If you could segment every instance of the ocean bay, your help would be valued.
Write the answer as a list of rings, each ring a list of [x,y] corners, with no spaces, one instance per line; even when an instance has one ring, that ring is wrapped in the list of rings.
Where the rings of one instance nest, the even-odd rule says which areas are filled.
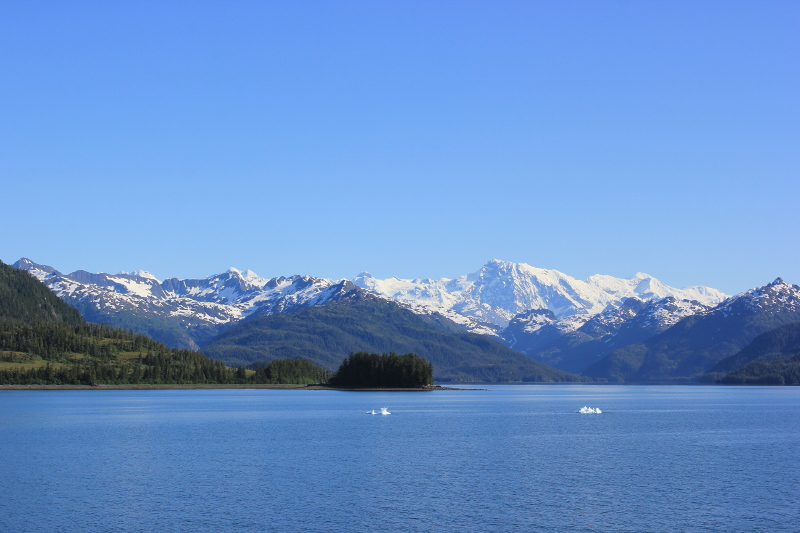
[[[745,531],[794,531],[798,520],[800,437],[800,388],[692,386],[505,385],[482,391],[378,392],[246,390],[70,391],[0,391],[0,531],[253,531],[286,530],[331,531]],[[392,416],[365,416],[365,411],[387,406]],[[585,405],[602,408],[603,414],[577,414]]]

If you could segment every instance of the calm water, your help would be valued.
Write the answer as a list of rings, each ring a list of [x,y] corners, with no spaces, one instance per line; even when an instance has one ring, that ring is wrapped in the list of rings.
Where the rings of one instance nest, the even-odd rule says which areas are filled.
[[[372,392],[237,390],[157,391],[0,391],[0,531],[406,531],[800,531],[800,388],[577,386],[496,386],[487,391],[408,393]],[[366,416],[364,411],[388,406],[392,416]],[[575,414],[584,405],[604,409],[601,415]]]

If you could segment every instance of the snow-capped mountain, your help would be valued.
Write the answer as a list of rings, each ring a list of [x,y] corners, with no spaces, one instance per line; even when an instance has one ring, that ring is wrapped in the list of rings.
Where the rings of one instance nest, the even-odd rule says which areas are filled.
[[[440,312],[453,311],[482,323],[489,323],[505,328],[516,315],[532,310],[549,310],[558,318],[580,315],[594,315],[607,309],[620,306],[625,299],[633,297],[643,300],[653,300],[673,297],[679,300],[693,300],[708,305],[715,305],[728,296],[716,289],[701,286],[678,289],[667,286],[651,276],[640,272],[627,279],[597,274],[581,281],[555,270],[537,268],[526,264],[492,260],[475,273],[451,279],[377,279],[364,272],[353,280],[356,285],[375,293],[415,307],[417,312]],[[578,328],[581,324],[580,320],[573,320]]]
[[[267,280],[248,270],[244,271],[232,268],[226,272],[201,279],[168,279],[162,282],[148,272],[109,274],[103,273],[95,274],[80,270],[69,274],[63,274],[52,267],[38,264],[22,257],[14,266],[27,271],[44,283],[58,296],[79,308],[86,318],[132,328],[144,320],[149,325],[137,327],[168,344],[195,348],[218,332],[220,327],[236,323],[249,317],[285,312],[323,303],[356,288],[351,282],[304,276],[278,277]],[[177,340],[158,333],[159,328],[188,331],[189,337]],[[156,327],[154,320],[161,323]]]
[[[56,294],[80,310],[86,320],[129,328],[176,347],[196,348],[205,345],[229,327],[252,318],[367,297],[394,302],[424,318],[424,322],[452,332],[470,331],[498,337],[513,349],[565,371],[610,381],[683,381],[701,378],[718,362],[746,346],[756,335],[800,319],[800,288],[778,278],[770,284],[729,297],[709,287],[672,288],[643,273],[626,279],[595,275],[581,281],[559,272],[494,260],[475,273],[453,279],[378,280],[363,272],[354,282],[302,276],[263,278],[252,272],[234,269],[202,279],[158,279],[147,271],[114,274],[92,273],[81,270],[67,274],[24,258],[13,265],[34,275]]]
[[[707,313],[710,307],[695,301],[681,300],[669,296],[659,300],[644,301],[637,298],[628,298],[619,307],[613,307],[594,315],[574,315],[558,319],[553,315],[532,321],[527,318],[534,313],[549,313],[549,311],[532,311],[526,314],[517,315],[500,334],[506,344],[541,361],[561,369],[579,373],[588,366],[618,348],[642,341],[667,329],[685,317]]]
[[[575,315],[559,318],[550,310],[534,310],[519,314],[499,334],[507,345],[540,361],[564,371],[584,374],[600,379],[653,381],[694,378],[724,357],[743,347],[757,335],[772,328],[800,319],[800,287],[787,284],[780,278],[769,284],[728,298],[713,307],[694,300],[679,299],[671,296],[648,301],[628,297],[621,305],[593,315]]]
[[[742,292],[727,299],[721,303],[709,314],[727,316],[744,314],[751,311],[770,312],[800,312],[800,286],[787,283],[779,277],[772,282],[764,286]]]
[[[625,322],[631,319],[647,305],[644,301],[634,297],[626,299],[619,307],[611,307],[600,313],[592,314],[572,315],[560,318],[548,310],[534,310],[515,316],[506,328],[500,331],[499,336],[511,347],[529,355],[536,356],[540,350],[550,347],[558,341],[572,346],[616,332]]]
[[[415,313],[449,325],[455,324],[467,331],[494,336],[518,314],[534,310],[550,310],[560,322],[557,327],[561,331],[578,329],[593,315],[618,306],[627,298],[653,299],[668,296],[714,302],[726,297],[721,292],[707,287],[671,288],[642,273],[626,279],[597,275],[581,281],[554,270],[539,269],[528,265],[492,260],[475,273],[452,279],[430,280],[375,279],[364,272],[354,280],[354,284],[387,299],[392,299]],[[226,272],[200,279],[169,279],[161,281],[147,271],[122,272],[118,274],[92,273],[81,270],[68,274],[23,258],[13,265],[33,274],[58,295],[81,309],[85,316],[97,321],[112,321],[111,314],[121,326],[140,320],[155,321],[155,316],[191,331],[192,341],[181,343],[193,348],[221,328],[250,317],[284,312],[324,303],[347,282],[307,276],[279,277],[267,280],[248,270],[230,269]]]
[[[741,293],[725,300],[712,309],[696,312],[689,308],[677,311],[693,318],[679,320],[672,326],[649,338],[643,343],[637,345],[635,358],[631,358],[631,350],[626,348],[615,350],[585,370],[585,375],[613,380],[652,381],[695,379],[723,359],[736,353],[760,334],[788,323],[800,320],[800,286],[791,285],[778,278],[770,284]],[[631,322],[631,330],[642,331],[642,326]],[[653,312],[651,320],[657,320],[659,312]]]

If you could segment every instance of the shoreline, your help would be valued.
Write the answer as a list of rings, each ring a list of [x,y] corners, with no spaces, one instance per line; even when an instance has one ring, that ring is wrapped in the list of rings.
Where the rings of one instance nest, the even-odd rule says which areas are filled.
[[[396,391],[423,392],[441,390],[488,390],[485,389],[446,387],[437,385],[429,387],[411,388],[356,388],[330,387],[323,385],[286,384],[150,384],[128,385],[107,385],[100,384],[96,385],[0,385],[0,391],[7,390],[180,390],[203,389],[261,389],[284,390],[325,390],[348,391]]]

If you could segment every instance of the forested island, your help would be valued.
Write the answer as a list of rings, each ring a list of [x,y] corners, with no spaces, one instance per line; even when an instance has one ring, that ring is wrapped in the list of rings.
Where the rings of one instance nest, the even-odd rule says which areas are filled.
[[[329,384],[335,387],[352,388],[421,388],[433,385],[433,364],[413,353],[399,355],[392,353],[380,355],[376,353],[358,352],[352,354],[343,361],[337,371],[329,380]]]

